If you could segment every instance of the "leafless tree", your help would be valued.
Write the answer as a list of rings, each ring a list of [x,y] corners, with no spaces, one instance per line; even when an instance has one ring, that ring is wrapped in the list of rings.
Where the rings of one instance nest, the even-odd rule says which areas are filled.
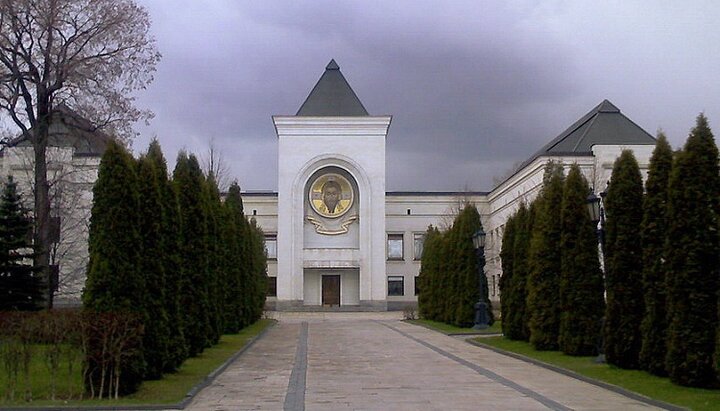
[[[59,223],[55,236],[49,244],[49,265],[59,266],[60,274],[53,297],[59,296],[71,300],[77,300],[85,279],[88,255],[88,238],[92,201],[92,188],[98,163],[97,157],[73,156],[70,149],[52,147],[46,154],[48,172],[49,202],[51,206],[50,216],[56,218]],[[19,184],[24,198],[35,191],[33,176],[34,172],[33,153],[30,147],[16,147],[11,158],[6,157],[6,161],[12,161],[15,175]],[[28,208],[33,204],[23,201]]]
[[[135,108],[133,92],[145,88],[153,79],[152,74],[161,55],[156,50],[154,38],[149,34],[150,22],[147,11],[132,0],[0,0],[0,109],[20,129],[22,138],[31,142],[34,154],[34,196],[36,264],[43,269],[45,277],[49,280],[49,219],[50,207],[46,157],[50,124],[55,107],[63,104],[71,108],[99,128],[126,141],[132,138],[131,124],[141,119],[150,119],[151,113]],[[52,293],[48,292],[47,306],[52,308]]]
[[[218,149],[215,142],[215,138],[212,138],[208,149],[202,160],[203,170],[207,175],[212,175],[215,179],[218,186],[221,192],[227,191],[231,183],[230,169],[227,163],[221,153]]]

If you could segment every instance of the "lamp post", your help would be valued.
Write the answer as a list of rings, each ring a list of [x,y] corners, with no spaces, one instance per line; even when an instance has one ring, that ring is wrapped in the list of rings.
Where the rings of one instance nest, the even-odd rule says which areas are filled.
[[[600,247],[600,263],[604,275],[605,272],[605,263],[604,259],[605,253],[605,219],[604,200],[607,193],[604,191],[599,193],[600,197],[597,197],[592,191],[587,198],[587,208],[592,222],[597,228],[597,234]]]
[[[604,200],[607,193],[606,191],[601,192],[598,198],[592,191],[587,199],[588,212],[591,220],[597,229],[597,234],[600,251],[599,261],[603,275],[603,289],[606,290],[605,279],[605,219]],[[598,354],[595,360],[596,363],[605,363],[604,342],[604,323],[605,319],[603,315],[600,321],[600,331],[596,346]],[[605,298],[605,290],[604,295]]]
[[[484,281],[483,281],[485,261],[484,249],[486,233],[481,228],[473,234],[472,239],[478,261],[478,277],[479,299],[475,306],[475,319],[473,329],[478,330],[489,328],[489,323],[488,306],[484,299],[485,293]]]

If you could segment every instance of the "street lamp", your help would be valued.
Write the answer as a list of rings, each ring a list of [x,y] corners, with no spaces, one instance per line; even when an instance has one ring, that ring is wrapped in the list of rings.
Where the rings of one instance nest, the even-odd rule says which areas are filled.
[[[606,289],[605,283],[605,263],[604,259],[605,253],[605,219],[604,200],[607,193],[604,191],[600,193],[600,197],[597,197],[592,191],[587,199],[588,212],[591,220],[597,229],[597,234],[600,251],[599,260],[603,275],[603,289]],[[605,318],[602,317],[599,324],[600,330],[599,336],[596,344],[598,355],[595,360],[596,363],[605,363],[604,342],[604,324]]]
[[[604,258],[605,252],[605,219],[604,200],[607,193],[604,191],[600,193],[600,197],[597,197],[592,191],[587,198],[587,207],[590,218],[593,223],[597,228],[597,234],[601,252],[600,259],[601,267],[604,274],[605,270]],[[598,228],[598,223],[600,224]]]
[[[487,304],[484,300],[485,290],[483,278],[484,274],[485,259],[484,250],[486,234],[481,228],[473,234],[472,239],[478,261],[478,277],[479,299],[475,306],[475,319],[473,329],[478,330],[489,328],[489,321],[488,308]]]

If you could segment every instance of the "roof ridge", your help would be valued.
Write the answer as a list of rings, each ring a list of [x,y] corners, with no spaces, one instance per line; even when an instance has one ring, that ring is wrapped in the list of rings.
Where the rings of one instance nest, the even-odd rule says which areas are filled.
[[[587,127],[582,134],[576,143],[573,147],[573,151],[576,151],[580,145],[580,144],[584,139],[586,137],[590,130],[602,111],[597,111],[585,124],[589,123]]]

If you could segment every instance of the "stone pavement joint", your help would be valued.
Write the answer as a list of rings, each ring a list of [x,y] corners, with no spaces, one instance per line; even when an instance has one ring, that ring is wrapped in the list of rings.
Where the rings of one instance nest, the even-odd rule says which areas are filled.
[[[564,411],[571,411],[573,410],[538,393],[507,379],[489,370],[454,355],[433,345],[412,336],[388,324],[382,323],[381,324],[418,343],[446,357],[475,371],[480,374],[505,386],[521,393],[537,401],[553,410]]]
[[[284,410],[289,411],[304,411],[307,368],[308,326],[308,322],[302,322],[299,333],[294,366],[289,380],[287,392],[284,403]]]

